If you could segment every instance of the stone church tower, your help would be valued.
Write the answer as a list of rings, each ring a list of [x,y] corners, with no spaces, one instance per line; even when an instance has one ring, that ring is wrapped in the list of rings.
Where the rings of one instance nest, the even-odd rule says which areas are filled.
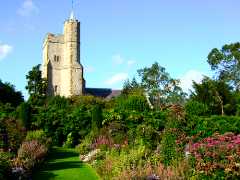
[[[85,81],[83,77],[83,67],[80,62],[80,22],[75,19],[73,12],[72,11],[70,18],[64,22],[64,30],[63,34],[57,35],[49,33],[46,37],[44,41],[43,48],[43,55],[42,76],[47,79],[48,84],[47,91],[47,95],[51,96],[58,95],[67,97],[75,95],[80,95],[84,94],[85,90]]]

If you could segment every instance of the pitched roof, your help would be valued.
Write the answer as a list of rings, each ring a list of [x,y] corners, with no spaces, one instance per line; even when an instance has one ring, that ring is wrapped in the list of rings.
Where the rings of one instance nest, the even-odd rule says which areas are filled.
[[[108,99],[112,99],[111,98],[119,96],[121,94],[121,90],[114,90],[107,88],[85,88],[85,93],[88,94],[95,96],[104,98]]]

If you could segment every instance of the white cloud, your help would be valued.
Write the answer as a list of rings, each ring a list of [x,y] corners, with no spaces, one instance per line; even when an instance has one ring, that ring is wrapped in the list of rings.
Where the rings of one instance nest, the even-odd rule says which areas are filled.
[[[184,92],[189,92],[189,90],[192,90],[192,83],[193,85],[192,81],[194,81],[198,83],[200,83],[204,76],[204,74],[198,71],[194,70],[190,70],[184,74],[180,79],[180,85]]]
[[[126,73],[118,73],[112,76],[112,77],[105,81],[105,84],[110,85],[117,84],[115,83],[122,82],[128,78],[128,74]]]
[[[112,57],[113,64],[114,63],[116,65],[118,65],[123,64],[124,60],[124,58],[121,58],[123,57],[119,54],[115,55]]]
[[[86,66],[85,69],[86,72],[89,73],[96,71],[94,70],[96,69],[92,66]]]
[[[128,67],[134,66],[133,65],[137,62],[135,60],[128,60],[127,63]]]
[[[0,60],[4,59],[10,52],[11,54],[11,52],[13,48],[13,47],[7,44],[4,44],[0,43]]]
[[[36,5],[34,4],[33,0],[24,0],[24,1],[21,6],[17,11],[18,14],[22,16],[29,16],[33,14],[34,13],[38,13],[38,9]]]

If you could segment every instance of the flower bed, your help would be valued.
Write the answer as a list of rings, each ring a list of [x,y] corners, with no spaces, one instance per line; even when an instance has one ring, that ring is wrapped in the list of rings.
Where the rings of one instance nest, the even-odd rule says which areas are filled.
[[[206,175],[212,175],[218,173],[225,177],[240,177],[240,135],[235,135],[232,133],[226,133],[222,135],[215,133],[212,137],[205,138],[198,142],[190,144],[188,150],[192,156],[194,161],[195,168],[197,172],[202,173]]]

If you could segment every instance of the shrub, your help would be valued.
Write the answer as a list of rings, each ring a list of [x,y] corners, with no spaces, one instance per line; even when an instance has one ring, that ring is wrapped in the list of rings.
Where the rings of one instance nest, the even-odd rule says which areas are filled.
[[[141,95],[137,95],[132,94],[132,95],[125,96],[121,96],[116,99],[116,108],[122,110],[131,110],[140,112],[147,111],[150,109],[145,96]]]
[[[51,138],[48,138],[43,130],[37,130],[35,131],[28,131],[25,139],[26,141],[30,141],[35,140],[39,142],[39,143],[47,146],[48,147],[49,147],[51,142]]]
[[[103,121],[102,109],[100,105],[98,104],[94,106],[93,105],[92,112],[92,128],[95,132],[96,131],[102,127],[102,119]]]
[[[113,148],[109,151],[105,151],[105,156],[102,155],[100,156],[105,159],[101,160],[97,160],[97,162],[93,164],[97,171],[99,175],[100,175],[105,179],[113,179],[119,176],[123,170],[129,170],[134,168],[140,165],[143,165],[143,161],[145,156],[145,146],[140,143],[139,145],[131,149],[127,148],[127,147],[119,149],[120,148]]]
[[[22,129],[17,120],[13,118],[3,118],[5,119],[0,119],[0,135],[1,133],[0,140],[0,149],[4,149],[6,151],[13,152],[15,153],[19,147],[23,139],[25,134],[24,133],[22,130]]]
[[[7,179],[8,176],[10,172],[10,157],[11,157],[9,153],[4,152],[0,152],[0,179]]]
[[[86,154],[93,148],[92,143],[96,136],[96,132],[92,131],[81,141],[81,143],[80,144],[76,146],[76,148],[80,154],[80,155],[84,155]]]
[[[31,121],[31,108],[29,104],[24,102],[18,106],[17,111],[17,115],[19,119],[21,124],[24,128],[29,129],[31,124],[30,119]]]
[[[238,134],[240,133],[240,128],[239,130],[240,124],[240,117],[234,116],[214,116],[206,118],[202,117],[191,116],[187,117],[187,127],[185,127],[185,129],[188,135],[191,136],[198,136],[198,140],[199,139],[211,136],[212,135],[216,132],[218,132],[221,134],[223,134],[227,132],[232,132]]]
[[[23,142],[18,151],[17,158],[14,159],[13,164],[14,167],[18,168],[20,167],[26,170],[30,170],[40,163],[44,159],[47,154],[48,150],[47,147],[41,144],[37,141],[35,140],[31,140],[33,141],[27,141]]]
[[[185,109],[186,113],[190,115],[201,116],[208,115],[209,113],[208,106],[202,103],[197,101],[191,100],[192,101],[188,101],[185,105]]]
[[[214,179],[219,179],[223,178],[228,179],[240,179],[240,135],[235,135],[232,133],[226,133],[222,135],[217,133],[212,136],[205,138],[200,141],[196,143],[190,144],[188,149],[192,156],[194,161],[196,170],[200,175],[202,177],[210,176]]]
[[[164,164],[160,163],[154,165],[148,162],[143,166],[139,166],[133,169],[131,169],[123,170],[120,174],[116,179],[122,180],[123,179],[153,179],[153,180],[157,179],[162,180],[160,179],[166,180],[170,180],[187,179],[191,179],[192,174],[190,165],[189,164],[187,161],[179,161],[176,166],[170,166],[166,167]]]
[[[180,157],[180,153],[178,151],[178,145],[176,143],[178,136],[179,133],[177,132],[178,130],[174,128],[170,128],[172,129],[168,129],[164,130],[162,137],[162,139],[160,143],[160,151],[161,161],[166,165],[170,165],[174,160],[179,158]]]
[[[72,132],[70,132],[67,136],[67,140],[66,141],[63,145],[63,147],[68,148],[72,148],[73,146],[73,139]]]

